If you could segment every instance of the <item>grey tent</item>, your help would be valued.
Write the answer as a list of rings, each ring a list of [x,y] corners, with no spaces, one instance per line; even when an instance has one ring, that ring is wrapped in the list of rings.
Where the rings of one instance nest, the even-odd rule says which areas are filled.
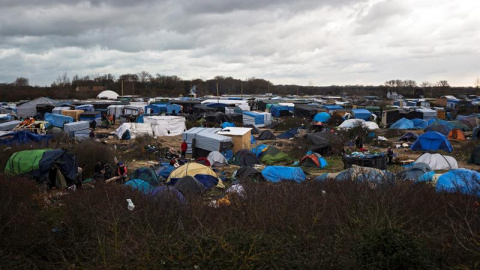
[[[210,166],[213,167],[221,167],[227,165],[227,161],[226,159],[220,152],[216,151],[211,151],[207,157],[208,161],[210,162]]]
[[[258,171],[252,167],[248,166],[240,168],[236,171],[235,178],[241,181],[245,181],[260,182],[265,181],[265,180],[262,174]]]
[[[204,185],[192,176],[185,176],[177,181],[173,186],[175,188],[179,191],[184,195],[195,195],[203,193],[206,189]]]
[[[260,140],[273,140],[277,139],[275,135],[269,130],[264,130],[266,131],[261,132],[257,139]]]
[[[416,163],[411,167],[407,168],[397,174],[397,179],[404,180],[408,180],[417,181],[421,175],[422,176],[425,173],[432,171],[432,170],[429,165],[425,163],[419,162],[420,163]]]
[[[229,162],[230,164],[237,165],[242,167],[249,166],[253,166],[256,164],[261,164],[260,160],[258,158],[254,153],[249,150],[245,149],[244,149],[237,151],[237,153],[233,155]]]

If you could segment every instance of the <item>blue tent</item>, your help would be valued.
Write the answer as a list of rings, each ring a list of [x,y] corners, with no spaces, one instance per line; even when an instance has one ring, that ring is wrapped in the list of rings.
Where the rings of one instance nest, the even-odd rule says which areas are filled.
[[[368,110],[364,109],[353,109],[351,110],[353,117],[354,115],[355,119],[362,119],[366,121],[369,121],[372,113]]]
[[[414,128],[414,124],[411,120],[404,118],[402,118],[398,120],[393,124],[391,125],[390,129],[412,129]]]
[[[161,167],[159,169],[155,170],[156,175],[163,177],[165,179],[167,179],[170,174],[170,173],[176,168],[168,163],[163,163]]]
[[[292,129],[277,136],[277,138],[282,139],[288,139],[293,137],[297,134],[298,130],[298,128],[292,128]]]
[[[427,172],[423,174],[415,181],[416,183],[421,182],[431,182],[435,173],[435,171],[430,171],[428,172]]]
[[[480,173],[472,170],[464,169],[453,169],[439,177],[436,183],[436,190],[440,192],[441,191],[454,192],[458,191],[465,194],[480,195]]]
[[[296,167],[274,166],[267,166],[262,170],[262,174],[264,178],[268,181],[272,182],[289,181],[294,181],[299,183],[304,181],[306,180],[306,176],[303,171],[300,167]]]
[[[9,133],[0,137],[0,144],[9,145],[17,145],[31,143],[41,143],[47,145],[48,145],[48,141],[52,138],[53,135],[41,135],[32,133],[25,131],[19,131],[17,132]]]
[[[45,113],[44,118],[44,120],[49,122],[49,124],[54,126],[55,127],[63,128],[64,123],[66,122],[70,123],[74,122],[74,120],[71,116],[67,116],[59,114]]]
[[[415,142],[411,145],[411,150],[418,151],[434,151],[443,150],[447,152],[452,152],[453,148],[445,135],[434,131],[429,131],[419,136]]]
[[[412,121],[414,125],[414,129],[423,129],[427,127],[428,126],[428,122],[425,120],[417,118],[413,119],[410,120]]]
[[[318,113],[314,116],[313,121],[315,122],[319,122],[326,123],[330,118],[330,114],[329,114],[326,112],[321,112],[319,113]]]
[[[137,190],[145,194],[148,194],[152,192],[153,190],[153,186],[151,186],[148,182],[138,179],[131,179],[124,184],[127,186],[128,186],[134,190]]]

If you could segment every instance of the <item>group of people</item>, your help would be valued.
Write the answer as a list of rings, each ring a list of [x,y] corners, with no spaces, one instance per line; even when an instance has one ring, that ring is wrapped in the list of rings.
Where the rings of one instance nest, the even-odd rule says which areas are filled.
[[[23,126],[28,126],[35,123],[35,118],[33,117],[26,117],[25,119],[21,118],[20,121],[21,121],[20,125]]]
[[[94,180],[107,180],[112,178],[113,177],[113,173],[109,165],[105,163],[98,159],[94,169]],[[126,165],[122,162],[118,162],[117,165],[117,169],[115,173],[115,176],[119,176],[119,178],[117,182],[125,183],[128,177],[128,170]]]

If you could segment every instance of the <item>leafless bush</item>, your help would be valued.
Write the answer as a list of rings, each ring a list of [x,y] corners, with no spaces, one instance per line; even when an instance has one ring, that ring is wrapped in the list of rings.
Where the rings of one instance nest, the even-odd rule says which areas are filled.
[[[73,154],[75,154],[77,159],[78,165],[82,166],[85,165],[84,172],[84,177],[92,176],[94,173],[94,167],[98,160],[104,163],[114,164],[115,151],[109,146],[105,144],[92,140],[84,140],[75,145],[68,150]]]

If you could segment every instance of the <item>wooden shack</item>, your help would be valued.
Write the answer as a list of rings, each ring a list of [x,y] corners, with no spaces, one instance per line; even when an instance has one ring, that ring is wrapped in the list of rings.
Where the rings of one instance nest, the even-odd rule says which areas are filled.
[[[63,110],[61,111],[62,115],[73,117],[72,118],[76,121],[78,121],[80,117],[81,114],[85,112],[82,110]]]
[[[231,137],[234,145],[233,147],[233,151],[235,154],[238,150],[245,149],[251,149],[251,128],[237,127],[228,127],[216,133],[220,135]]]

